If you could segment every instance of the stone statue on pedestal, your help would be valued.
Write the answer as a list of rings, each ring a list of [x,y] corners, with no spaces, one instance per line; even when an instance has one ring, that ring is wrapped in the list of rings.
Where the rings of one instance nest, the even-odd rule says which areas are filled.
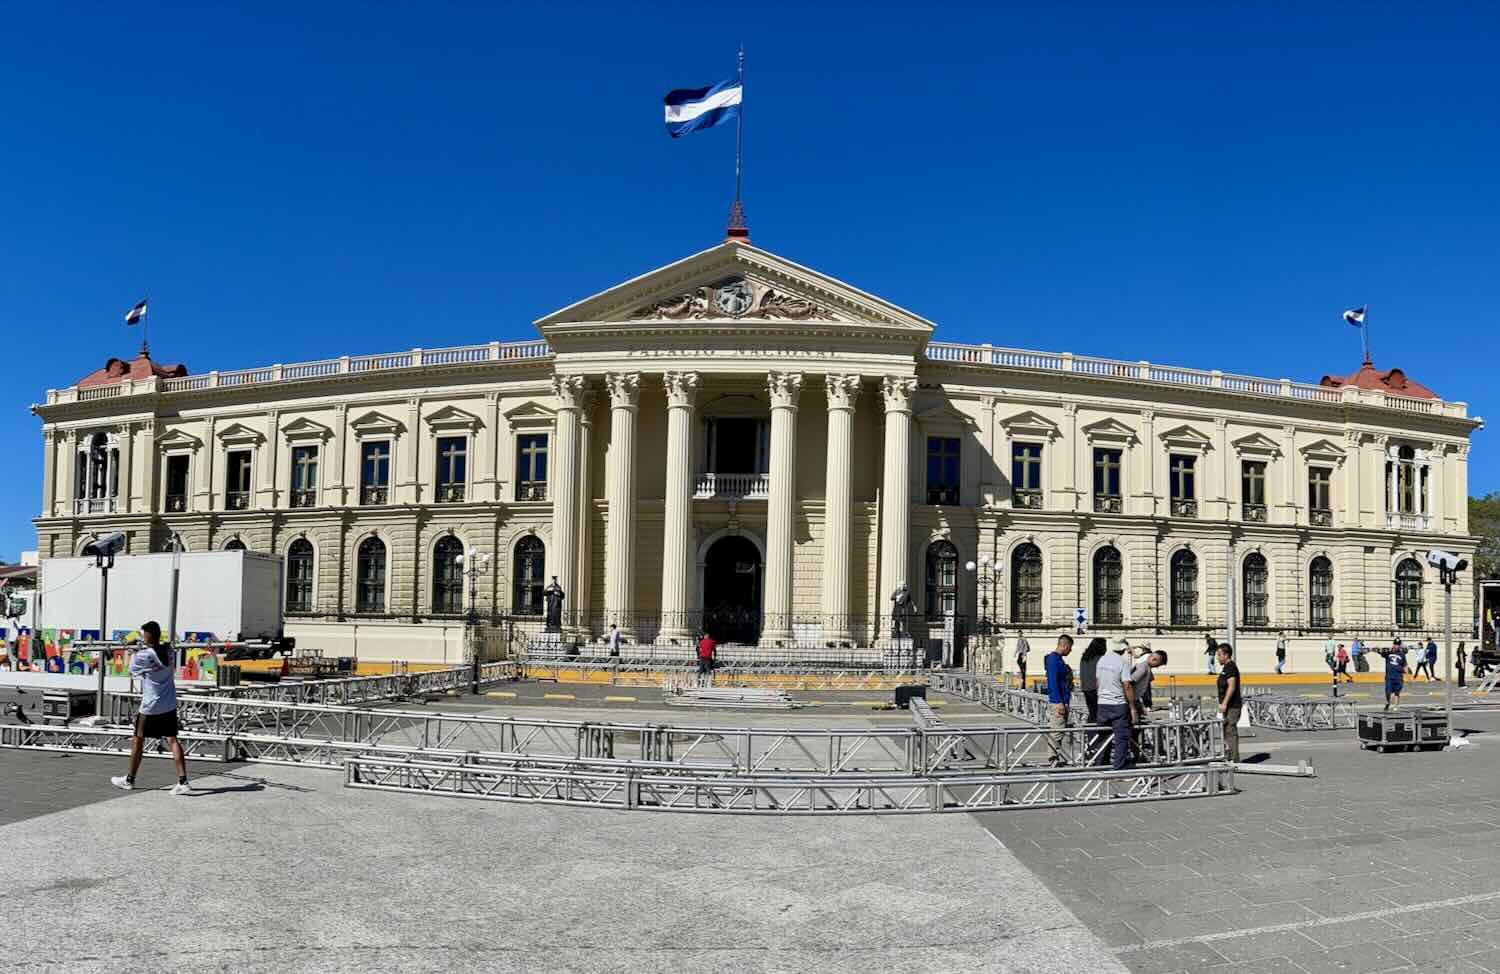
[[[543,595],[545,603],[545,631],[550,632],[560,632],[562,607],[566,595],[554,575],[548,587],[544,590]]]
[[[909,621],[913,607],[913,603],[907,583],[901,582],[891,596],[892,608],[892,636],[896,638],[905,638],[910,636]]]

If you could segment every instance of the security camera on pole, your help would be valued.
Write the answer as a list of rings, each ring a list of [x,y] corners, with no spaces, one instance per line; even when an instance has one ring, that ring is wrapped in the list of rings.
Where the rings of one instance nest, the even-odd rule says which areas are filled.
[[[1445,669],[1450,675],[1445,682],[1445,701],[1446,721],[1452,747],[1466,746],[1468,741],[1455,735],[1452,721],[1454,680],[1451,675],[1453,671],[1452,598],[1452,589],[1458,574],[1468,568],[1467,560],[1442,550],[1433,549],[1427,553],[1428,563],[1438,569],[1440,580],[1445,592]]]

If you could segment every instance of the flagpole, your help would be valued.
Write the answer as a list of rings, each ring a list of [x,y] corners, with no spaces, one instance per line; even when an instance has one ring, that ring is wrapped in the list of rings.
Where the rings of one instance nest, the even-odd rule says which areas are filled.
[[[739,51],[738,60],[738,82],[740,89],[741,102],[736,117],[736,149],[735,172],[735,203],[741,203],[742,161],[743,86],[744,68],[744,49],[742,44]]]
[[[1364,346],[1364,360],[1365,364],[1372,364],[1371,350],[1369,337],[1368,320],[1368,315],[1369,307],[1367,303],[1364,307],[1364,319],[1361,324],[1362,335]]]

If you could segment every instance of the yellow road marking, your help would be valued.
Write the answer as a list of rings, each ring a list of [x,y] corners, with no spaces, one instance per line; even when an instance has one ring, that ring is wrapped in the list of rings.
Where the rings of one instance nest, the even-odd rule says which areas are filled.
[[[486,693],[486,696],[491,698],[510,699],[514,699],[516,696],[516,692],[504,691],[492,691]]]
[[[929,706],[934,708],[938,708],[946,706],[946,701],[942,700],[932,700],[928,702]]]
[[[633,696],[614,696],[605,696],[604,699],[607,702],[637,702],[637,697]]]
[[[571,694],[547,693],[543,695],[544,699],[553,700],[565,700],[572,701],[576,699],[575,695]]]

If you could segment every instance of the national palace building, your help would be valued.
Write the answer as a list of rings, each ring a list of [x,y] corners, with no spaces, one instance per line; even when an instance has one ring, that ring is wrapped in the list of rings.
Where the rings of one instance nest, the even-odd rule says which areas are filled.
[[[1121,631],[1184,648],[1225,627],[1231,590],[1242,643],[1268,646],[1279,630],[1320,646],[1325,634],[1428,632],[1440,625],[1441,590],[1423,555],[1435,546],[1472,558],[1466,508],[1469,437],[1480,423],[1396,369],[1363,368],[1313,384],[1078,355],[937,342],[932,321],[736,238],[541,317],[536,340],[400,352],[197,374],[141,356],[108,364],[37,406],[46,451],[37,529],[42,557],[72,555],[97,532],[125,530],[131,552],[166,550],[175,531],[190,550],[242,547],[284,557],[287,629],[303,645],[373,658],[454,659],[470,594],[460,553],[490,555],[474,601],[484,620],[540,620],[543,589],[555,575],[565,592],[564,638],[594,641],[613,622],[633,641],[683,645],[704,625],[721,640],[773,651],[875,646],[890,633],[893,591],[909,587],[915,635],[998,626],[1010,637],[1070,630],[1081,607],[1091,632]],[[1466,576],[1455,603],[1471,604]]]

